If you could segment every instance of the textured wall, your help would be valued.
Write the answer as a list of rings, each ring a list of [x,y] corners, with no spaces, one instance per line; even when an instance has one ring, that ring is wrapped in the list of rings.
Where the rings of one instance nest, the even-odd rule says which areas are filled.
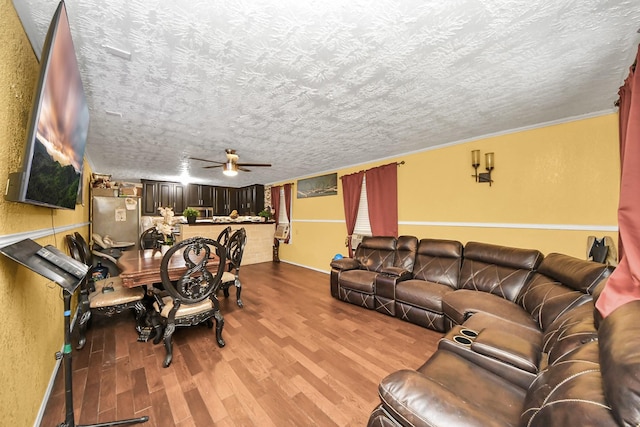
[[[478,241],[527,248],[536,248],[545,253],[558,252],[585,258],[587,235],[611,236],[617,241],[617,232],[592,230],[589,226],[615,227],[617,223],[617,208],[619,185],[619,173],[617,113],[487,138],[338,171],[339,176],[393,161],[405,161],[398,171],[400,233],[424,237],[457,239],[463,242]],[[339,183],[339,195],[293,200],[292,244],[280,246],[280,259],[327,271],[330,258],[337,253],[347,253],[344,247],[345,231],[341,183]],[[483,169],[485,152],[495,151],[494,185],[475,183],[472,178],[471,153],[472,149],[481,149]],[[512,225],[516,228],[467,226],[471,223]]]
[[[0,255],[0,312],[2,316],[2,327],[0,333],[0,404],[2,411],[0,425],[29,426],[35,421],[55,365],[54,353],[61,349],[63,341],[63,307],[59,287],[5,257]],[[10,0],[0,0],[0,159],[0,181],[3,195],[8,174],[19,169],[26,136],[26,127],[39,65]],[[88,210],[83,206],[78,206],[75,211],[60,211],[5,201],[0,197],[0,235],[47,229],[86,222],[88,218]],[[37,240],[41,244],[53,244],[62,249],[63,236],[51,230],[51,236]],[[86,226],[77,229],[86,235]],[[88,200],[86,187],[83,200]]]

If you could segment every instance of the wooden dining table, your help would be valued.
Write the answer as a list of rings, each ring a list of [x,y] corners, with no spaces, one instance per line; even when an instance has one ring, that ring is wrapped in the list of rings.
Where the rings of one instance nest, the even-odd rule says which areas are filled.
[[[124,251],[117,261],[117,266],[120,270],[120,276],[123,286],[130,288],[161,282],[160,268],[163,256],[161,249],[147,249],[136,251]],[[172,280],[178,280],[187,270],[183,257],[176,253],[170,260],[168,266],[169,278]],[[218,258],[209,261],[208,266],[214,268],[218,266]]]

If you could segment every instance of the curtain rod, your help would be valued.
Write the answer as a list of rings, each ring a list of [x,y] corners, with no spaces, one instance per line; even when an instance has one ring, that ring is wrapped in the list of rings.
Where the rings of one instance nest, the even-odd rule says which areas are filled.
[[[399,167],[400,167],[400,166],[405,164],[405,161],[403,160],[399,162],[394,163]],[[341,175],[337,178],[340,178],[344,176],[348,175],[350,174],[344,174],[346,175]],[[383,166],[387,166],[385,165],[380,165]],[[367,170],[363,171],[366,172],[366,171]],[[393,163],[388,163],[391,164]],[[373,169],[372,167],[371,169]]]

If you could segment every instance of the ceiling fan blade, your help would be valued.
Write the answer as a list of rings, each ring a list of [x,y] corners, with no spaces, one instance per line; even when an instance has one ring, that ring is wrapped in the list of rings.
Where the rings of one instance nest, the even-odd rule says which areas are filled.
[[[238,170],[245,172],[251,172],[251,170],[243,167],[239,165],[236,166],[238,166]]]
[[[211,160],[199,158],[193,157],[189,157],[189,159],[213,163],[224,164],[224,162],[213,161]]]
[[[203,168],[219,168],[224,166],[224,163],[222,163],[222,164],[206,166],[203,166]]]
[[[257,163],[237,163],[238,166],[243,166],[262,167],[269,167],[273,166],[271,164]]]

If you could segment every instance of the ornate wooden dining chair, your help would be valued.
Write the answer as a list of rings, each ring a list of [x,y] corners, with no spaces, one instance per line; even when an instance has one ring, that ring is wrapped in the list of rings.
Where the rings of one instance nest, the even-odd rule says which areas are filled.
[[[236,297],[238,307],[243,307],[243,303],[241,300],[241,283],[239,277],[239,272],[244,250],[246,243],[246,230],[242,228],[235,231],[229,239],[227,244],[228,270],[223,273],[221,287],[225,297],[229,298],[229,287],[233,285],[236,287]]]
[[[164,236],[160,233],[159,233],[155,227],[150,227],[142,232],[140,239],[140,249],[159,249],[163,240],[164,240]]]
[[[92,253],[86,241],[78,232],[74,235],[65,235],[65,242],[70,255],[75,259],[84,263],[90,267],[89,272],[81,282],[78,304],[80,313],[78,350],[82,349],[86,342],[86,331],[90,324],[93,313],[110,316],[129,310],[135,311],[136,328],[139,332],[146,314],[146,309],[142,301],[145,295],[143,288],[127,288],[123,286],[120,278],[116,276],[94,281],[93,273],[93,260]]]
[[[166,351],[166,356],[164,360],[164,367],[168,367],[172,360],[172,337],[176,327],[196,325],[205,322],[209,328],[213,327],[212,317],[216,322],[216,339],[219,347],[226,345],[222,337],[222,331],[224,324],[224,320],[219,308],[219,303],[216,294],[220,287],[226,259],[226,248],[213,239],[201,237],[194,237],[182,241],[172,246],[163,257],[160,270],[164,291],[154,290],[156,300],[154,304],[155,314],[153,322],[156,329],[155,344],[163,340]],[[169,266],[177,261],[178,256],[183,259],[187,269],[177,280],[172,280],[169,273]]]

